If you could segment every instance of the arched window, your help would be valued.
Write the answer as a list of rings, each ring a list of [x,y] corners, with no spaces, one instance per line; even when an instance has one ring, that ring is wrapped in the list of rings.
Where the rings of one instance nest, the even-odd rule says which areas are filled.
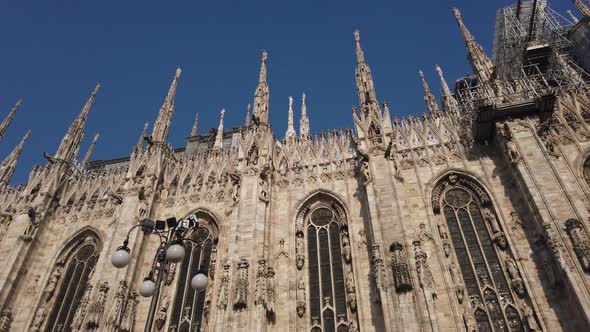
[[[198,222],[198,228],[193,230],[188,235],[194,240],[200,243],[200,247],[190,242],[185,245],[186,253],[184,259],[180,264],[180,268],[178,272],[177,285],[171,314],[169,331],[187,332],[190,331],[200,331],[203,324],[203,313],[206,309],[205,298],[207,293],[207,289],[200,291],[193,290],[190,285],[192,277],[200,270],[207,272],[211,278],[215,277],[213,271],[215,262],[212,262],[212,253],[216,250],[218,230],[216,224],[213,219],[209,214],[202,211],[197,211],[193,216]],[[211,282],[208,287],[213,287]]]
[[[432,201],[435,213],[442,212],[459,267],[475,322],[479,331],[524,331],[523,323],[515,305],[515,297],[525,297],[524,287],[517,268],[507,246],[506,237],[499,223],[490,198],[477,182],[458,174],[452,173],[440,181],[434,192]],[[456,258],[448,257],[454,261]]]
[[[101,245],[99,240],[95,233],[90,231],[85,231],[79,235],[67,245],[62,255],[58,260],[52,272],[42,297],[42,304],[38,310],[46,310],[43,308],[52,308],[46,322],[44,331],[56,331],[69,330],[77,308],[83,295],[90,276],[93,271],[101,249]]]
[[[355,286],[351,262],[351,251],[345,212],[341,205],[329,195],[319,194],[314,197],[302,208],[297,219],[297,264],[298,272],[303,276],[305,272],[303,256],[307,256],[307,261],[309,313],[309,320],[312,332],[348,331],[349,327],[357,327]],[[307,238],[306,251],[303,247],[305,235]],[[298,310],[299,316],[303,318],[303,312]]]

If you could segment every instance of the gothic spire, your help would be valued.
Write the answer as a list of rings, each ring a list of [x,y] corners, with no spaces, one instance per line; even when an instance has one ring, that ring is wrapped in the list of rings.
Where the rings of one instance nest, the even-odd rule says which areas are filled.
[[[442,98],[443,102],[443,106],[444,110],[448,112],[456,110],[458,106],[458,104],[456,100],[452,94],[450,89],[444,77],[443,72],[440,66],[436,64],[436,70],[440,78],[442,89],[443,94]]]
[[[356,43],[356,49],[357,65],[355,72],[357,90],[361,107],[361,113],[365,114],[374,113],[379,117],[381,116],[377,102],[376,92],[374,86],[371,71],[368,65],[365,61],[364,54],[360,44],[360,32],[357,30],[354,31],[354,36]]]
[[[216,135],[216,139],[214,145],[214,149],[222,149],[223,147],[223,141],[224,121],[224,117],[225,109],[222,109],[221,112],[220,120],[218,128]]]
[[[306,105],[306,94],[304,93],[303,92],[302,97],[301,115],[300,122],[300,136],[303,137],[308,137],[310,134],[310,127],[309,120],[307,116]]]
[[[0,185],[7,185],[10,181],[14,173],[19,157],[22,152],[24,144],[30,135],[31,131],[32,130],[28,130],[24,137],[22,138],[20,142],[4,160],[0,165]]]
[[[457,8],[453,8],[452,10],[454,14],[465,41],[469,59],[473,68],[475,74],[484,82],[488,81],[493,78],[494,72],[494,67],[492,62],[483,49],[481,45],[477,43],[475,39],[464,23],[460,12]]]
[[[383,121],[382,119],[384,129],[386,130],[390,130],[392,128],[391,125],[391,119],[390,112],[388,107],[388,103],[387,101],[383,101],[383,109],[384,107],[383,116]]]
[[[260,72],[258,85],[255,92],[254,99],[254,104],[253,115],[255,122],[268,123],[269,103],[269,88],[266,79],[267,68],[266,70],[267,52],[264,50],[262,50],[261,64],[260,68]]]
[[[63,138],[54,158],[62,160],[71,163],[75,162],[84,133],[84,129],[87,121],[88,114],[94,102],[96,95],[100,88],[100,84],[97,84],[94,90],[80,113],[73,122]]]
[[[99,133],[97,132],[94,137],[92,142],[81,164],[80,169],[82,170],[86,170],[91,157],[95,147],[97,141],[99,137]]]
[[[572,21],[574,23],[578,23],[579,19],[575,16],[571,10],[567,10],[566,12]]]
[[[293,110],[292,106],[293,104],[293,100],[292,96],[289,96],[289,101],[288,120],[288,127],[286,131],[285,137],[287,138],[291,138],[296,136],[296,132],[294,128],[293,114]]]
[[[19,99],[9,113],[2,123],[0,123],[0,139],[3,137],[15,114],[19,108],[22,103],[22,99]]]
[[[425,94],[424,99],[430,114],[435,114],[439,112],[440,112],[435,96],[432,93],[430,89],[422,71],[423,70],[419,70],[419,73],[423,89],[424,89]]]
[[[181,69],[177,68],[175,75],[170,87],[169,91],[161,108],[153,128],[151,138],[153,142],[158,142],[163,143],[167,141],[171,124],[174,107],[175,98],[177,87],[178,80],[181,73]]]
[[[144,127],[141,135],[140,136],[138,141],[133,150],[133,154],[137,154],[141,152],[143,148],[143,143],[147,134],[147,129],[149,125],[147,121],[144,125]]]
[[[247,111],[246,115],[245,124],[247,126],[249,126],[251,122],[251,104],[248,104],[247,107]]]
[[[199,116],[200,116],[198,112],[197,111],[195,118],[193,126],[191,132],[190,136],[192,137],[197,135],[198,127]]]

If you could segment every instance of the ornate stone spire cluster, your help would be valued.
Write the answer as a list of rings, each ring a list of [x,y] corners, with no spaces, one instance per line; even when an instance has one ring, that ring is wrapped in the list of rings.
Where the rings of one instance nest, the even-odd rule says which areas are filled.
[[[151,140],[154,142],[164,143],[167,142],[171,125],[172,116],[174,111],[174,104],[178,81],[181,73],[181,69],[177,68],[176,72],[168,93],[162,106],[160,110],[152,131]]]
[[[480,44],[479,45],[464,23],[460,12],[457,8],[453,8],[452,10],[454,14],[465,41],[469,59],[475,74],[484,82],[488,81],[494,78],[494,66],[491,60],[487,55]]]
[[[31,130],[28,130],[24,137],[22,138],[20,142],[4,160],[0,166],[0,185],[7,185],[10,181],[15,171],[17,163],[23,149],[24,144],[30,135]]]
[[[196,136],[198,132],[198,124],[200,115],[197,111],[195,118],[193,126],[191,130],[190,136]]]
[[[225,109],[222,109],[220,115],[220,119],[217,132],[216,135],[216,139],[214,145],[214,149],[221,150],[223,147],[223,139],[224,123],[224,119]]]
[[[310,135],[310,123],[307,115],[306,100],[306,94],[304,93],[303,92],[302,97],[301,115],[300,122],[300,127],[299,129],[301,138],[302,137],[309,137]]]
[[[255,92],[254,99],[253,117],[256,122],[264,123],[268,123],[269,105],[269,87],[267,83],[267,68],[266,70],[267,52],[264,50],[262,50],[261,63],[259,79],[258,85]]]
[[[83,137],[88,114],[94,102],[96,95],[101,87],[98,83],[95,88],[80,114],[76,118],[71,125],[63,138],[54,158],[64,161],[67,163],[75,163],[79,150],[81,141]]]
[[[96,144],[99,137],[99,133],[96,133],[90,146],[81,164],[80,169],[82,170],[86,170],[91,158]]]
[[[7,129],[13,119],[15,114],[20,107],[22,103],[22,99],[19,99],[9,113],[2,123],[0,123],[0,140],[4,136]]]
[[[440,112],[436,98],[432,93],[422,71],[420,69],[419,74],[421,81],[425,94],[424,99],[430,114],[435,114],[439,112]]]
[[[288,126],[285,135],[286,139],[293,138],[297,135],[294,127],[293,112],[293,100],[292,96],[289,96],[289,101],[288,122]]]
[[[381,118],[379,107],[377,101],[376,93],[372,76],[369,66],[365,61],[364,54],[360,44],[360,32],[356,29],[354,32],[354,36],[356,43],[356,48],[357,66],[355,70],[356,83],[361,109],[361,113],[366,114],[373,114]]]

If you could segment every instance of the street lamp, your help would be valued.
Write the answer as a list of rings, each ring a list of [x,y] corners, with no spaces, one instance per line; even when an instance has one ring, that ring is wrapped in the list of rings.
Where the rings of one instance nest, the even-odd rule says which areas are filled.
[[[145,328],[146,332],[151,331],[157,307],[161,283],[167,271],[167,263],[178,263],[182,261],[186,252],[184,245],[185,242],[191,242],[198,246],[202,244],[184,235],[190,230],[196,231],[199,227],[199,223],[192,219],[188,219],[177,222],[176,218],[168,218],[166,222],[145,220],[140,224],[130,228],[124,241],[122,246],[118,247],[111,257],[111,262],[114,267],[119,268],[124,268],[129,264],[130,260],[129,235],[133,229],[140,227],[146,235],[153,234],[157,234],[160,240],[160,244],[154,257],[151,270],[144,279],[139,288],[139,294],[144,297],[152,297],[151,303]],[[191,288],[196,291],[201,291],[207,288],[208,282],[207,270],[200,270],[191,280]]]

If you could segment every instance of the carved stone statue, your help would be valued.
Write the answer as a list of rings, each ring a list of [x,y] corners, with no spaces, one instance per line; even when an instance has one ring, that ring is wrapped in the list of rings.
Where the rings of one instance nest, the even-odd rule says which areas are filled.
[[[538,324],[534,316],[534,313],[530,306],[525,302],[527,301],[523,301],[522,304],[523,321],[524,321],[528,329],[528,331],[541,331],[541,329]]]
[[[588,234],[579,220],[575,219],[570,219],[565,222],[565,227],[573,246],[574,251],[582,267],[587,273],[590,272],[590,238]]]
[[[302,275],[298,278],[297,285],[297,290],[296,294],[297,300],[297,306],[296,308],[298,316],[302,318],[305,313],[306,307],[306,300],[307,302],[305,286]]]
[[[441,224],[438,224],[437,226],[439,233],[441,239],[444,240],[448,239],[448,233],[445,225]]]
[[[267,282],[266,281],[266,272],[267,268],[265,259],[260,259],[258,262],[258,267],[256,275],[256,294],[255,301],[257,305],[262,305],[265,303],[266,291]]]
[[[497,231],[493,236],[493,241],[501,250],[505,250],[508,246],[508,244],[506,236],[504,232],[500,231]]]
[[[55,270],[54,271],[51,275],[48,284],[44,293],[45,295],[45,301],[47,302],[51,299],[55,292],[57,285],[58,282],[61,276],[61,271],[63,267],[62,263],[58,263]]]
[[[275,270],[271,267],[267,267],[266,278],[267,282],[266,291],[266,296],[265,307],[268,314],[274,314],[275,312],[275,275]]]
[[[36,311],[35,316],[32,325],[32,331],[40,331],[46,317],[46,309],[43,305]]]
[[[130,332],[134,331],[135,317],[136,317],[138,300],[138,294],[136,291],[132,291],[129,295],[126,305],[122,320],[120,326],[120,332]]]
[[[466,330],[466,332],[476,332],[477,330],[477,326],[475,321],[473,317],[466,312],[463,313],[463,318]]]
[[[39,286],[39,280],[41,276],[38,274],[34,276],[34,277],[29,284],[24,294],[25,297],[32,297],[37,293]]]
[[[398,242],[394,242],[390,247],[392,258],[392,268],[395,288],[398,293],[408,291],[412,289],[412,285],[409,268],[406,259],[405,255],[403,251],[403,245]]]
[[[155,326],[157,331],[161,331],[165,324],[167,315],[168,307],[169,309],[170,300],[167,294],[166,295],[162,301],[162,304],[157,314],[155,322]]]
[[[525,294],[525,290],[524,283],[520,276],[516,263],[511,257],[507,257],[505,262],[507,273],[510,279],[510,283],[512,288],[517,295],[522,298]]]
[[[10,332],[11,328],[11,324],[13,320],[13,317],[12,310],[9,306],[2,311],[2,312],[0,316],[0,332]]]
[[[352,271],[348,271],[346,278],[346,294],[347,302],[351,311],[351,312],[355,312],[357,308],[357,304],[355,290],[354,275]]]
[[[249,286],[248,275],[248,270],[249,264],[246,259],[242,259],[238,262],[237,271],[237,278],[235,290],[235,294],[234,309],[243,309],[247,307],[248,301],[248,290]]]
[[[449,257],[451,252],[451,244],[448,240],[444,240],[442,246],[443,244],[443,251],[445,255],[445,257]]]
[[[341,239],[342,247],[342,251],[345,262],[348,264],[351,262],[351,249],[350,242],[348,234],[348,232],[345,228],[342,232]]]
[[[228,301],[229,292],[230,284],[230,265],[231,264],[227,263],[223,265],[223,270],[221,278],[221,282],[219,290],[217,307],[224,309],[227,307]]]
[[[423,288],[434,289],[434,281],[431,270],[430,270],[427,258],[427,254],[423,251],[419,241],[414,241],[414,255],[417,273],[420,285]]]
[[[304,238],[303,232],[297,232],[296,237],[296,265],[298,270],[301,270],[303,267],[305,262],[304,245]]]
[[[105,307],[106,298],[109,290],[108,282],[105,281],[99,285],[98,289],[98,293],[96,297],[89,307],[87,315],[86,326],[87,330],[92,331],[97,330],[100,325]]]
[[[361,165],[361,170],[363,178],[364,184],[371,182],[372,178],[370,174],[369,165],[367,161],[363,161]]]
[[[121,319],[124,313],[124,304],[125,298],[128,292],[127,282],[123,280],[124,281],[120,281],[119,287],[116,292],[114,296],[113,302],[110,309],[107,320],[107,326],[115,328],[119,326]]]

